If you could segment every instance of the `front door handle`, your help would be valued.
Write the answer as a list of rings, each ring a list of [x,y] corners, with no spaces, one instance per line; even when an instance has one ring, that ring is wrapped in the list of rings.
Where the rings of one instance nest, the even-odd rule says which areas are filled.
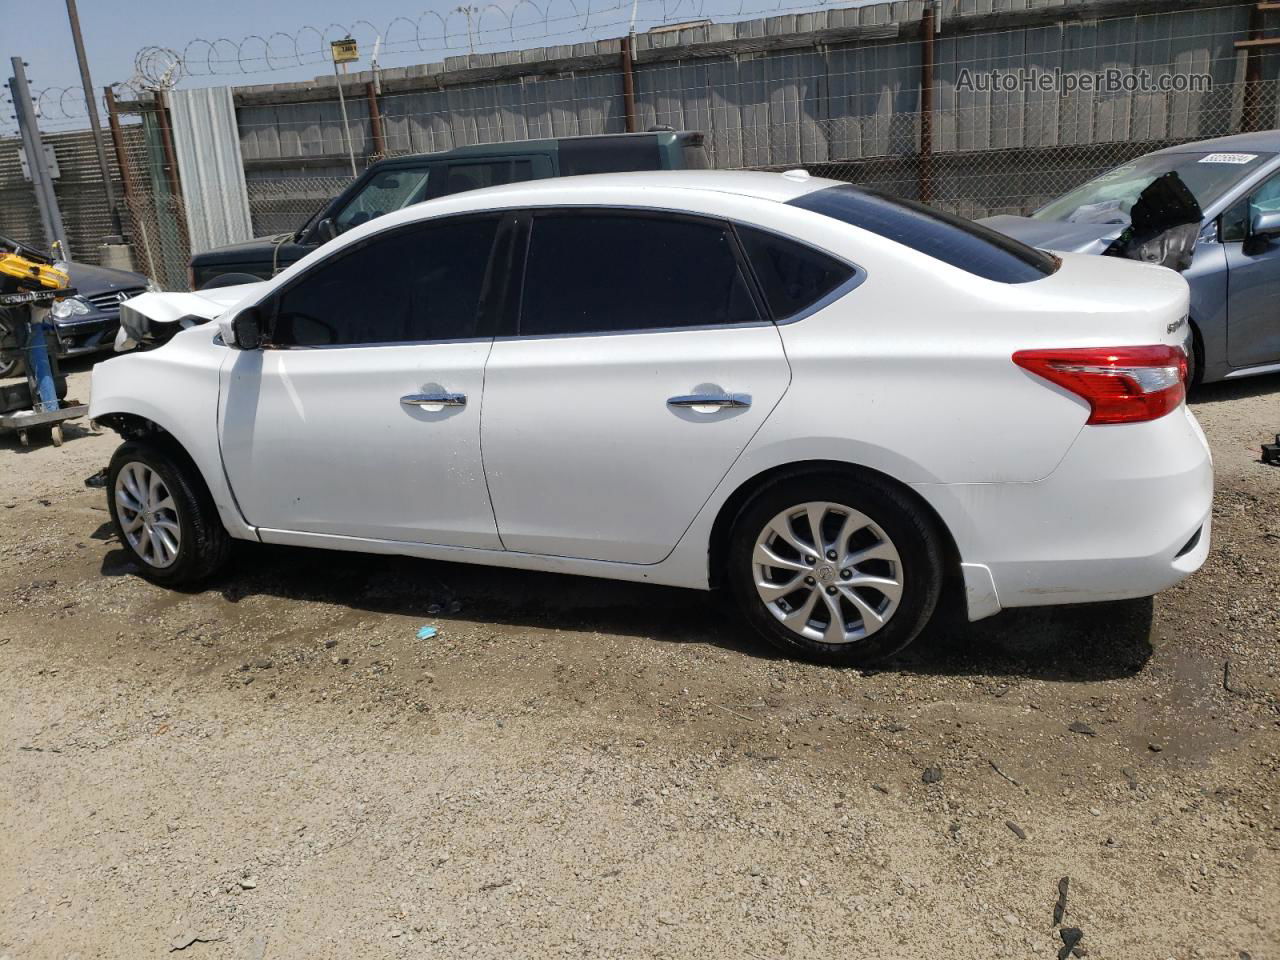
[[[667,404],[674,407],[706,407],[729,408],[745,408],[750,407],[752,399],[750,395],[741,393],[727,393],[713,394],[707,393],[675,396],[668,399]]]
[[[405,395],[400,398],[401,404],[408,406],[465,406],[467,401],[466,395],[459,393],[437,392],[438,393],[415,394]]]

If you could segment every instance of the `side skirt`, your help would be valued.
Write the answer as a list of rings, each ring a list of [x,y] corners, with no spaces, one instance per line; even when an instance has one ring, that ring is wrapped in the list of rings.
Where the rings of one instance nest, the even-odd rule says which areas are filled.
[[[709,586],[705,579],[701,582],[693,582],[666,562],[652,565],[631,564],[473,548],[258,528],[257,533],[260,540],[265,543],[387,555],[397,555],[452,562],[467,563],[671,586],[707,590]]]

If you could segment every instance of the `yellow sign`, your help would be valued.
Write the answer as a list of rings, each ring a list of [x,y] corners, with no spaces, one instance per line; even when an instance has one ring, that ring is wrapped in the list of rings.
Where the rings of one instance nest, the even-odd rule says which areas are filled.
[[[332,60],[336,63],[343,63],[355,61],[359,59],[357,43],[353,38],[349,37],[341,40],[331,42]]]

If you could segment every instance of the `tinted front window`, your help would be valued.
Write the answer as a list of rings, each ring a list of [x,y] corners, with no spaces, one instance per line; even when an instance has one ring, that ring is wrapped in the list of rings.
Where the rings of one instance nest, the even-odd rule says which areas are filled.
[[[526,335],[597,333],[749,322],[761,319],[738,264],[729,230],[720,224],[646,216],[597,213],[540,215],[534,218],[526,271],[519,332]]]
[[[738,232],[767,303],[775,318],[781,320],[807,309],[852,276],[853,268],[811,247],[765,231],[739,225]]]
[[[431,197],[443,196],[482,188],[532,180],[532,160],[527,159],[507,159],[468,163],[453,163],[439,173],[440,180],[432,186]]]
[[[559,142],[560,174],[564,176],[600,173],[657,170],[661,168],[661,159],[656,137],[649,135],[624,137],[585,137],[564,139]]]
[[[429,175],[429,167],[386,170],[374,175],[338,215],[335,220],[337,228],[341,232],[412,203],[425,199]]]
[[[312,268],[280,296],[271,341],[279,346],[351,345],[466,338],[476,335],[481,293],[498,221],[494,217],[415,226],[375,237]]]
[[[791,205],[816,212],[859,227],[986,279],[1009,283],[1034,281],[1054,272],[1057,266],[1056,258],[972,221],[938,211],[916,202],[893,198],[846,184],[815,191],[790,201]]]

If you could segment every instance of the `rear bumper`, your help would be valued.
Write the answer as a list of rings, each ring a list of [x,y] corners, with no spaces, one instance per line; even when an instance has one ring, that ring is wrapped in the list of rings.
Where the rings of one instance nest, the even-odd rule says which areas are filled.
[[[971,619],[989,616],[1002,608],[1101,601],[1150,596],[1175,584],[1202,566],[1209,550],[1213,484],[1211,455],[1202,431],[1186,407],[1150,423],[1085,427],[1053,474],[1033,483],[921,484],[914,488],[934,506],[954,537],[961,556]]]

